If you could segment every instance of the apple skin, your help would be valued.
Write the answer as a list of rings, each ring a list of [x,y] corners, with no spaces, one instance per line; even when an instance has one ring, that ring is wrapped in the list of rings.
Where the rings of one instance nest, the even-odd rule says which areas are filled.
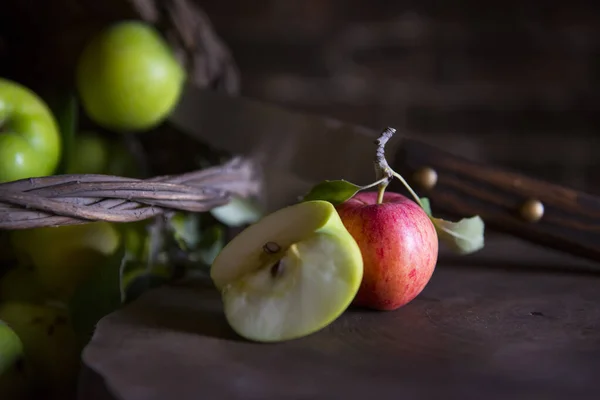
[[[395,310],[410,302],[425,288],[433,274],[438,259],[438,238],[434,225],[422,208],[410,199],[400,194],[392,192],[385,192],[382,204],[377,204],[377,192],[365,191],[357,194],[352,198],[336,207],[344,225],[359,245],[364,263],[364,273],[360,288],[353,302],[355,306],[379,310]]]
[[[151,24],[134,20],[118,22],[102,30],[86,44],[77,62],[76,83],[82,106],[89,118],[102,127],[122,133],[142,131],[153,128],[165,119],[177,103],[181,94],[186,76],[186,72],[176,59],[173,51],[157,30]]]
[[[59,129],[54,116],[48,106],[38,95],[28,88],[14,81],[0,78],[0,183],[33,177],[47,176],[53,174],[57,167],[61,156],[61,138]]]
[[[18,336],[21,342],[23,350],[22,362],[30,388],[42,392],[30,398],[56,399],[71,399],[77,383],[77,379],[80,368],[80,361],[81,349],[76,332],[66,310],[60,307],[15,301],[0,302],[0,319],[10,326]],[[18,373],[13,379],[17,380],[25,377]],[[0,399],[6,399],[0,392]]]
[[[57,300],[68,301],[78,286],[89,277],[95,267],[101,265],[118,250],[121,239],[121,235],[115,224],[104,221],[97,221],[84,224],[69,225],[54,227],[44,227],[12,231],[11,242],[17,255],[19,268],[33,267],[34,276],[45,292],[46,297]]]
[[[105,174],[106,172],[110,154],[109,142],[107,138],[94,132],[84,131],[75,136],[73,143],[73,149],[66,164],[66,174]]]

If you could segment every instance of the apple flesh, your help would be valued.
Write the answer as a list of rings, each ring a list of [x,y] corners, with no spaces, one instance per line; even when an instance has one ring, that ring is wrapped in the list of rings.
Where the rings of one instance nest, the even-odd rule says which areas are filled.
[[[385,192],[382,204],[377,204],[377,192],[364,191],[359,193],[336,208],[346,228],[357,242],[360,248],[364,264],[364,274],[362,283],[353,305],[379,310],[394,310],[408,303],[421,293],[431,278],[438,258],[438,238],[434,225],[422,208],[410,199],[398,193]]]
[[[241,336],[254,341],[269,342],[288,340],[302,337],[322,329],[340,316],[351,303],[360,285],[363,269],[361,254],[356,242],[344,227],[332,204],[324,201],[310,201],[292,205],[269,214],[247,228],[226,245],[214,260],[211,269],[211,277],[217,288],[221,291],[226,319],[232,328]]]

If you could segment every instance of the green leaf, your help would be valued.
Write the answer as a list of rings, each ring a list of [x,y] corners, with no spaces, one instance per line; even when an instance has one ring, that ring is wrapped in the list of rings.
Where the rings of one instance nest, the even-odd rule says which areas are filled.
[[[472,253],[484,248],[484,232],[485,226],[483,220],[478,216],[468,218],[464,218],[457,222],[453,222],[431,217],[431,219],[436,228],[439,238],[453,250],[458,253],[463,255]]]
[[[199,245],[199,248],[196,254],[199,258],[206,266],[210,266],[225,244],[225,229],[219,225],[212,225],[203,232],[202,240]]]
[[[174,239],[182,250],[188,250],[196,247],[200,241],[200,225],[199,214],[193,213],[177,213],[169,220],[169,224],[172,231]]]
[[[149,254],[150,238],[147,229],[151,220],[143,220],[141,221],[137,221],[115,224],[122,237],[124,242],[127,259],[146,260],[148,252]]]
[[[232,227],[238,227],[247,224],[252,224],[262,217],[263,213],[259,206],[250,199],[233,196],[228,204],[211,209],[210,214],[216,219],[226,225]]]
[[[69,311],[73,324],[74,328],[80,337],[83,344],[87,342],[92,336],[96,324],[101,318],[117,309],[123,304],[124,298],[121,288],[121,281],[122,271],[128,260],[125,244],[123,242],[118,250],[104,263],[98,266],[88,279],[77,288],[68,305]]]
[[[344,180],[326,180],[314,186],[302,199],[302,201],[321,200],[327,201],[335,205],[340,204],[353,197],[361,188],[361,187]]]
[[[431,217],[432,216],[432,212],[431,208],[430,201],[428,198],[424,197],[423,196],[420,200],[422,207],[427,215]]]
[[[74,143],[77,129],[78,105],[76,94],[70,91],[61,94],[56,97],[52,107],[61,135],[61,164],[58,169],[59,172],[66,172],[67,164],[72,157],[71,154],[74,150]]]

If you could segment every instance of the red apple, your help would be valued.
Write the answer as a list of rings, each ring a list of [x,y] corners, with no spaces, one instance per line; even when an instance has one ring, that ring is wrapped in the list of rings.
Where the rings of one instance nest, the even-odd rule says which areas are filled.
[[[344,225],[357,242],[362,254],[364,265],[363,279],[359,290],[354,300],[354,305],[379,310],[394,310],[412,301],[427,285],[434,271],[438,256],[438,238],[434,225],[422,208],[410,199],[398,193],[385,192],[382,204],[377,204],[377,192],[364,191],[358,193],[353,197],[336,207]]]

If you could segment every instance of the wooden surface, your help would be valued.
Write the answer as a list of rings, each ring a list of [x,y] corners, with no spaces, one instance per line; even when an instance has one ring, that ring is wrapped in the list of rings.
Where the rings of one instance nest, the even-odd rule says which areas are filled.
[[[526,240],[586,256],[600,262],[600,198],[586,193],[533,178],[488,164],[477,163],[451,154],[423,142],[412,140],[403,140],[403,144],[392,167],[405,174],[420,195],[429,197],[435,210],[461,216],[480,215],[489,227],[520,237]],[[527,199],[536,199],[544,203],[544,216],[538,223],[530,223],[520,217],[519,208]],[[437,184],[429,191],[420,187],[410,176],[422,167],[432,167],[438,174]],[[395,187],[400,186],[398,182],[394,182]]]
[[[410,304],[392,313],[352,309],[323,331],[299,340],[269,345],[250,343],[240,339],[230,330],[223,316],[219,296],[209,283],[200,280],[150,292],[126,308],[103,319],[83,356],[89,367],[82,376],[80,398],[88,400],[122,399],[126,400],[269,399],[461,399],[600,399],[600,275],[587,272],[589,262],[543,250],[512,239],[490,239],[487,248],[477,255],[457,259],[443,251],[435,274],[424,292]],[[571,268],[571,272],[559,271],[563,267]]]

